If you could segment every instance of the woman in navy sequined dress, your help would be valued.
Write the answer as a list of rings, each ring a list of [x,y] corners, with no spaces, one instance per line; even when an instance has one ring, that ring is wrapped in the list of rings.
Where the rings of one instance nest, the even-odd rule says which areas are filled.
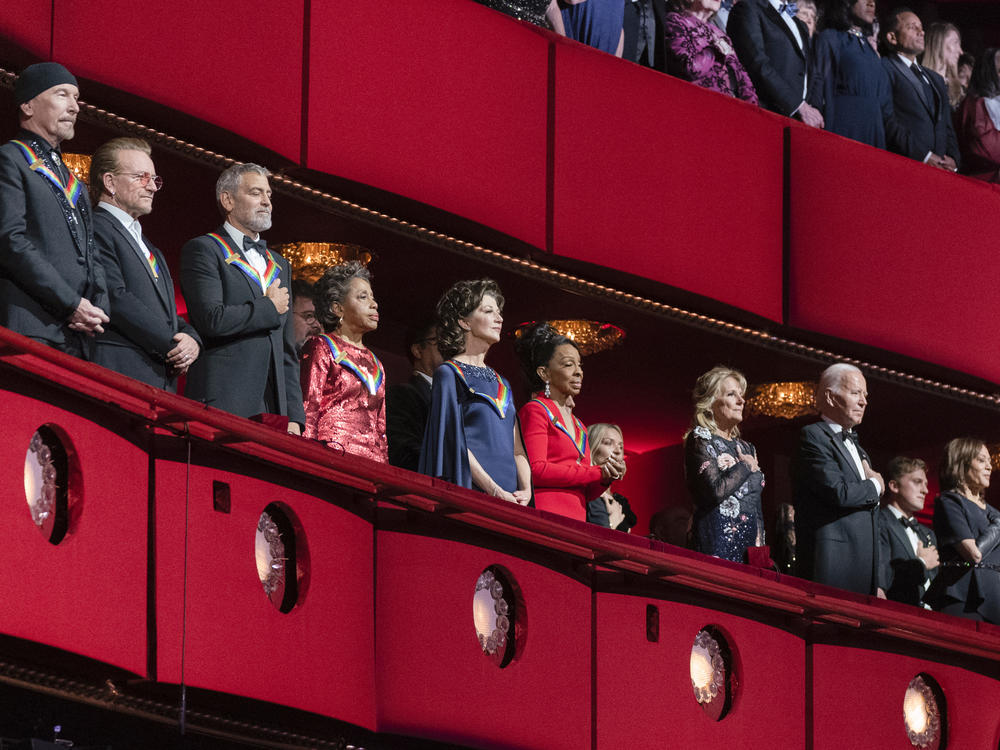
[[[561,35],[565,35],[564,25],[557,0],[476,0],[476,2],[518,19],[526,21],[545,28],[549,28]],[[570,0],[576,3],[580,0]]]
[[[502,328],[503,297],[496,283],[488,279],[457,282],[438,301],[438,346],[445,361],[434,373],[430,410],[421,452],[419,472],[465,487],[477,489],[494,497],[524,505],[531,501],[530,468],[519,431],[516,411],[508,381],[485,363],[485,357],[491,346],[499,341]]]
[[[764,526],[761,499],[764,477],[759,467],[754,446],[739,437],[739,425],[742,419],[746,378],[737,371],[722,367],[716,367],[700,377],[694,391],[695,413],[692,427],[684,438],[686,481],[695,506],[693,534],[696,551],[736,562],[745,562],[747,547],[764,545]]]

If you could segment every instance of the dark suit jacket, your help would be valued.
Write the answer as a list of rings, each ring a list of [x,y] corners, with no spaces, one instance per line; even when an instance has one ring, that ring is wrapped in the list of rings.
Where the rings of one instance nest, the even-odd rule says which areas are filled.
[[[647,60],[645,64],[652,68],[665,72],[665,60],[663,52],[663,22],[667,11],[666,6],[666,0],[648,0],[653,12],[655,29],[653,35],[654,48],[652,52],[652,59]],[[639,21],[639,15],[634,3],[629,0],[625,0],[625,13],[623,22],[624,42],[623,58],[640,64],[644,61],[634,58],[634,54],[640,32]]]
[[[923,585],[937,574],[937,567],[929,572],[914,552],[903,525],[888,508],[882,507],[879,512],[879,528],[880,554],[882,566],[881,585],[889,599],[918,606],[922,605],[924,592]],[[921,524],[916,530],[918,538],[927,546],[936,546],[937,542],[933,530]]]
[[[798,571],[802,577],[863,594],[874,594],[879,581],[878,507],[879,495],[874,483],[861,478],[841,436],[835,433],[825,421],[802,427],[798,448],[793,464],[793,485],[795,501]],[[860,450],[862,460],[870,460],[865,452]]]
[[[188,372],[185,395],[246,418],[266,411],[267,400],[274,404],[275,411],[302,425],[305,418],[299,378],[299,363],[295,348],[293,325],[288,319],[292,308],[280,315],[257,283],[233,264],[227,264],[217,243],[206,235],[188,241],[181,250],[181,287],[187,303],[189,315],[204,344],[201,355]],[[290,286],[291,274],[288,262],[279,254],[271,252],[280,269],[279,277],[282,286]],[[231,243],[223,226],[215,232]],[[242,247],[234,247],[244,259]]]
[[[790,117],[803,101],[803,90],[808,72],[809,78],[809,101],[823,89],[817,82],[811,64],[811,50],[808,30],[804,23],[797,18],[793,20],[800,33],[804,46],[800,47],[792,32],[776,10],[765,0],[743,0],[733,7],[729,17],[727,30],[739,58],[754,84],[762,107]]]
[[[0,147],[0,325],[59,348],[80,344],[81,336],[69,330],[65,324],[83,296],[107,312],[107,294],[105,277],[93,246],[91,209],[85,188],[78,201],[74,229],[69,226],[53,186],[41,173],[32,171],[18,147],[9,142]],[[17,137],[21,140],[41,138],[22,130]]]
[[[916,76],[894,52],[881,60],[888,75],[892,90],[894,115],[886,124],[887,145],[889,150],[922,162],[929,152],[951,156],[958,165],[960,159],[960,153],[953,125],[946,83],[940,74],[923,67],[937,95],[928,99],[926,90]]]
[[[194,328],[177,315],[173,284],[167,264],[162,254],[144,234],[143,241],[158,263],[159,273],[156,279],[141,249],[131,234],[115,216],[98,206],[94,213],[94,233],[109,288],[111,323],[105,327],[106,333],[97,337],[95,359],[98,364],[151,385],[175,392],[176,381],[165,361],[167,353],[177,346],[172,337],[179,332],[188,334],[201,344],[201,340]]]
[[[418,470],[420,452],[431,401],[431,385],[421,375],[414,373],[408,383],[395,385],[388,388],[386,394],[386,420],[388,444],[388,456],[390,464],[414,471]]]

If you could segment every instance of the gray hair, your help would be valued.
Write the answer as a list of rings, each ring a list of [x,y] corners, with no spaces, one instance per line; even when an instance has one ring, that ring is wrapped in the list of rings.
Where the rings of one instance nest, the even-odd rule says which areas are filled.
[[[831,365],[821,374],[816,391],[816,395],[817,407],[821,402],[822,395],[827,389],[840,395],[843,380],[846,376],[852,373],[856,373],[863,377],[861,370],[855,366],[847,363],[836,363]]]
[[[271,172],[264,167],[253,163],[243,163],[231,166],[222,173],[217,180],[215,193],[218,207],[223,216],[228,215],[221,203],[221,196],[224,192],[235,198],[238,191],[240,182],[245,174],[255,173],[269,179]]]

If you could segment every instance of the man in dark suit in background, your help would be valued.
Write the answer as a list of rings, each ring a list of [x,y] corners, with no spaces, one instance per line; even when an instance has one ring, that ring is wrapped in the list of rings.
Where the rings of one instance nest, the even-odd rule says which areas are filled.
[[[880,586],[878,520],[879,498],[886,489],[881,475],[873,470],[868,455],[858,443],[854,429],[863,419],[867,404],[867,388],[865,378],[857,367],[839,362],[824,370],[817,387],[816,402],[823,420],[802,428],[799,444],[793,463],[793,494],[795,499],[798,572],[802,577],[859,593],[885,595]]]
[[[744,0],[732,8],[727,30],[739,58],[751,79],[759,97],[761,106],[771,111],[790,117],[796,117],[811,127],[822,128],[824,123],[820,111],[807,101],[811,93],[820,91],[811,63],[811,43],[807,27],[795,14],[794,5],[776,0]]]
[[[91,336],[103,332],[103,324],[108,323],[106,283],[93,238],[91,209],[85,186],[62,164],[60,145],[74,136],[79,94],[76,78],[64,66],[49,61],[27,67],[15,83],[14,96],[17,105],[20,129],[15,139],[0,146],[0,325],[77,356],[91,358]]]
[[[925,463],[919,459],[896,457],[889,463],[885,475],[888,481],[885,505],[880,510],[879,522],[882,575],[881,585],[889,599],[930,609],[922,600],[939,566],[939,559],[933,530],[917,522],[913,515],[923,509],[928,487]]]
[[[893,96],[894,117],[886,125],[887,148],[891,151],[948,171],[957,171],[960,154],[953,126],[946,82],[938,73],[919,65],[916,58],[924,51],[924,31],[919,17],[907,8],[897,8],[890,13],[882,29],[882,64],[888,74]]]
[[[293,300],[293,327],[295,344],[297,355],[301,357],[302,349],[308,339],[324,332],[315,312],[314,285],[303,279],[295,279],[290,286]]]
[[[413,367],[413,372],[408,383],[393,385],[386,390],[386,425],[389,463],[396,466],[417,472],[423,436],[430,408],[433,373],[443,360],[437,348],[436,322],[428,321],[422,325],[408,330],[406,335],[407,355]]]
[[[94,214],[95,237],[108,283],[111,319],[106,332],[96,338],[95,362],[154,386],[175,392],[177,376],[186,372],[200,352],[200,340],[194,328],[177,316],[173,283],[163,256],[142,231],[138,218],[151,213],[154,196],[162,186],[162,179],[156,175],[149,143],[133,138],[116,138],[102,145],[92,156],[90,184],[98,204]]]
[[[271,192],[268,170],[255,164],[239,164],[226,169],[216,183],[216,200],[226,222],[214,232],[188,241],[181,250],[181,284],[191,319],[204,344],[203,352],[188,374],[185,395],[242,417],[270,414],[288,417],[288,432],[300,435],[304,413],[293,327],[289,319],[291,271],[285,258],[268,250],[259,233],[271,228]]]
[[[666,0],[626,0],[623,21],[623,59],[665,72],[662,37],[664,17],[666,13]]]

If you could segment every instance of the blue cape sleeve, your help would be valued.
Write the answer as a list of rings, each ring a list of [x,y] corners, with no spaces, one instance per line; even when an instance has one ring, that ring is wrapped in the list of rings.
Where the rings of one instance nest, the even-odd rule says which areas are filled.
[[[455,374],[447,365],[441,365],[435,372],[433,379],[431,403],[420,455],[419,472],[467,488],[472,488],[472,480],[465,434],[462,405],[463,396]]]

